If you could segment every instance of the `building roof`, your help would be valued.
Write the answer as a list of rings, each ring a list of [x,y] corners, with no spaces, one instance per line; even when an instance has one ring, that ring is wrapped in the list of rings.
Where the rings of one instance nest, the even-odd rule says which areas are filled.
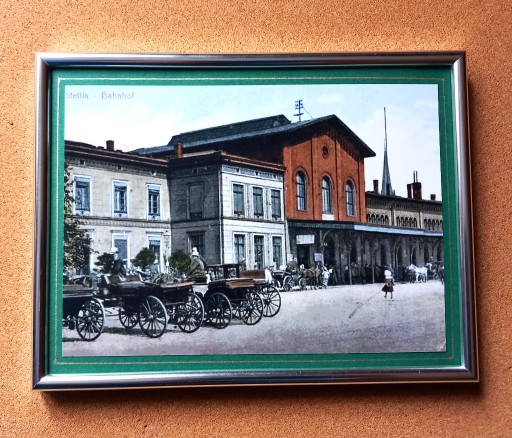
[[[368,191],[365,193],[366,199],[366,204],[367,208],[371,208],[373,204],[374,205],[378,203],[395,203],[408,204],[412,206],[417,206],[421,205],[428,206],[440,209],[442,208],[442,201],[438,200],[422,199],[411,198],[407,197],[403,197],[395,195],[385,195],[373,192],[374,191]]]
[[[208,151],[206,152],[185,154],[180,158],[174,157],[168,160],[169,165],[171,169],[187,167],[191,167],[199,165],[225,163],[240,166],[244,166],[284,174],[284,166],[277,163],[259,160],[242,156],[233,155],[224,151]]]
[[[221,144],[250,140],[266,137],[296,133],[309,130],[314,130],[330,124],[344,136],[352,141],[363,157],[372,157],[376,155],[356,134],[335,115],[330,115],[301,122],[291,123],[283,114],[269,117],[241,122],[188,132],[173,136],[167,146],[134,151],[139,154],[146,155],[150,154],[159,155],[171,154],[177,144],[182,144],[185,149],[213,148]]]
[[[126,164],[142,166],[163,167],[167,167],[167,160],[160,158],[155,158],[147,156],[142,156],[129,152],[125,152],[113,149],[113,150],[100,146],[96,146],[86,143],[69,140],[65,140],[65,154],[69,154],[81,158],[93,158],[105,161],[113,161]],[[114,147],[113,142],[111,147]]]

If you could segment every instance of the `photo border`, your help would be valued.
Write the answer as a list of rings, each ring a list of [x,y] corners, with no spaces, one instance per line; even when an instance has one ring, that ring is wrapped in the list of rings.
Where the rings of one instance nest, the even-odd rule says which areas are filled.
[[[473,257],[472,217],[466,69],[465,52],[433,52],[427,53],[328,54],[220,55],[67,54],[41,53],[36,55],[36,139],[34,283],[33,384],[34,389],[49,390],[157,387],[305,384],[438,382],[478,382],[478,374]],[[453,168],[448,169],[455,183],[456,198],[458,217],[454,217],[457,227],[456,236],[450,235],[449,246],[455,247],[457,268],[461,278],[451,278],[451,283],[460,290],[457,327],[461,345],[455,349],[459,355],[447,366],[428,366],[414,353],[402,353],[400,357],[413,365],[396,367],[328,365],[321,355],[304,355],[312,365],[303,368],[304,359],[298,361],[298,368],[276,366],[274,370],[258,366],[257,362],[248,358],[249,368],[217,371],[218,361],[213,360],[208,367],[205,361],[198,360],[193,370],[163,371],[147,363],[142,371],[110,372],[102,361],[98,361],[94,371],[76,372],[73,362],[68,369],[64,366],[57,373],[50,372],[50,343],[55,341],[50,330],[49,309],[52,296],[52,283],[49,272],[57,264],[58,244],[50,238],[53,224],[59,224],[61,212],[55,206],[53,196],[59,175],[54,155],[59,151],[55,138],[56,130],[54,85],[52,81],[53,72],[59,69],[84,72],[95,69],[114,71],[122,75],[123,70],[136,69],[141,72],[160,70],[214,70],[223,74],[231,69],[244,69],[248,71],[263,71],[267,69],[277,69],[287,74],[299,69],[326,69],[334,67],[384,69],[389,67],[406,68],[438,68],[449,73],[451,80],[453,119],[453,150],[447,151],[455,157]],[[360,355],[353,354],[355,365],[360,359]],[[368,364],[376,354],[365,356]],[[123,362],[122,358],[113,362]]]

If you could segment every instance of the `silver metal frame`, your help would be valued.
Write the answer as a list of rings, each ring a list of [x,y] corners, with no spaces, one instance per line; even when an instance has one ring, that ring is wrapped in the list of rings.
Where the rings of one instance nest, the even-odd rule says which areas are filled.
[[[265,55],[191,55],[81,54],[41,53],[36,55],[36,137],[34,283],[33,332],[33,388],[41,390],[103,389],[108,388],[260,385],[371,383],[479,382],[474,282],[471,189],[466,70],[465,52],[432,52],[425,53],[308,54],[304,55],[287,54]],[[321,370],[281,371],[277,372],[259,371],[179,373],[91,374],[49,375],[46,370],[47,358],[45,354],[48,337],[46,312],[48,301],[46,270],[48,261],[47,232],[48,155],[50,148],[49,104],[50,100],[48,81],[52,69],[62,67],[84,68],[107,67],[118,69],[133,67],[162,68],[179,68],[232,67],[254,69],[261,67],[296,68],[297,67],[362,66],[368,67],[389,66],[442,66],[451,68],[454,82],[455,139],[457,163],[457,174],[460,215],[459,219],[461,274],[460,282],[462,307],[461,311],[464,366],[452,368],[384,369],[350,371],[342,370],[327,371]]]

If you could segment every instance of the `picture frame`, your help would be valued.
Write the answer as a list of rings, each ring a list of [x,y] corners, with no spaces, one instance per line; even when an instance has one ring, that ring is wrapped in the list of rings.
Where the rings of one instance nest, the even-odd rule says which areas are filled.
[[[229,55],[181,55],[42,53],[36,54],[36,139],[34,286],[33,389],[43,390],[262,385],[478,382],[466,62],[465,52]],[[423,197],[422,187],[433,195]]]

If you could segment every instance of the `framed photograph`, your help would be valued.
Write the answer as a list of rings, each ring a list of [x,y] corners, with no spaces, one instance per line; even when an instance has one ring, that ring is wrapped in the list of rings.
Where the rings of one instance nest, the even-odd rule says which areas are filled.
[[[250,385],[433,382],[478,382],[465,55],[462,51],[430,53],[238,55],[37,54],[36,198],[33,387],[42,390]]]

